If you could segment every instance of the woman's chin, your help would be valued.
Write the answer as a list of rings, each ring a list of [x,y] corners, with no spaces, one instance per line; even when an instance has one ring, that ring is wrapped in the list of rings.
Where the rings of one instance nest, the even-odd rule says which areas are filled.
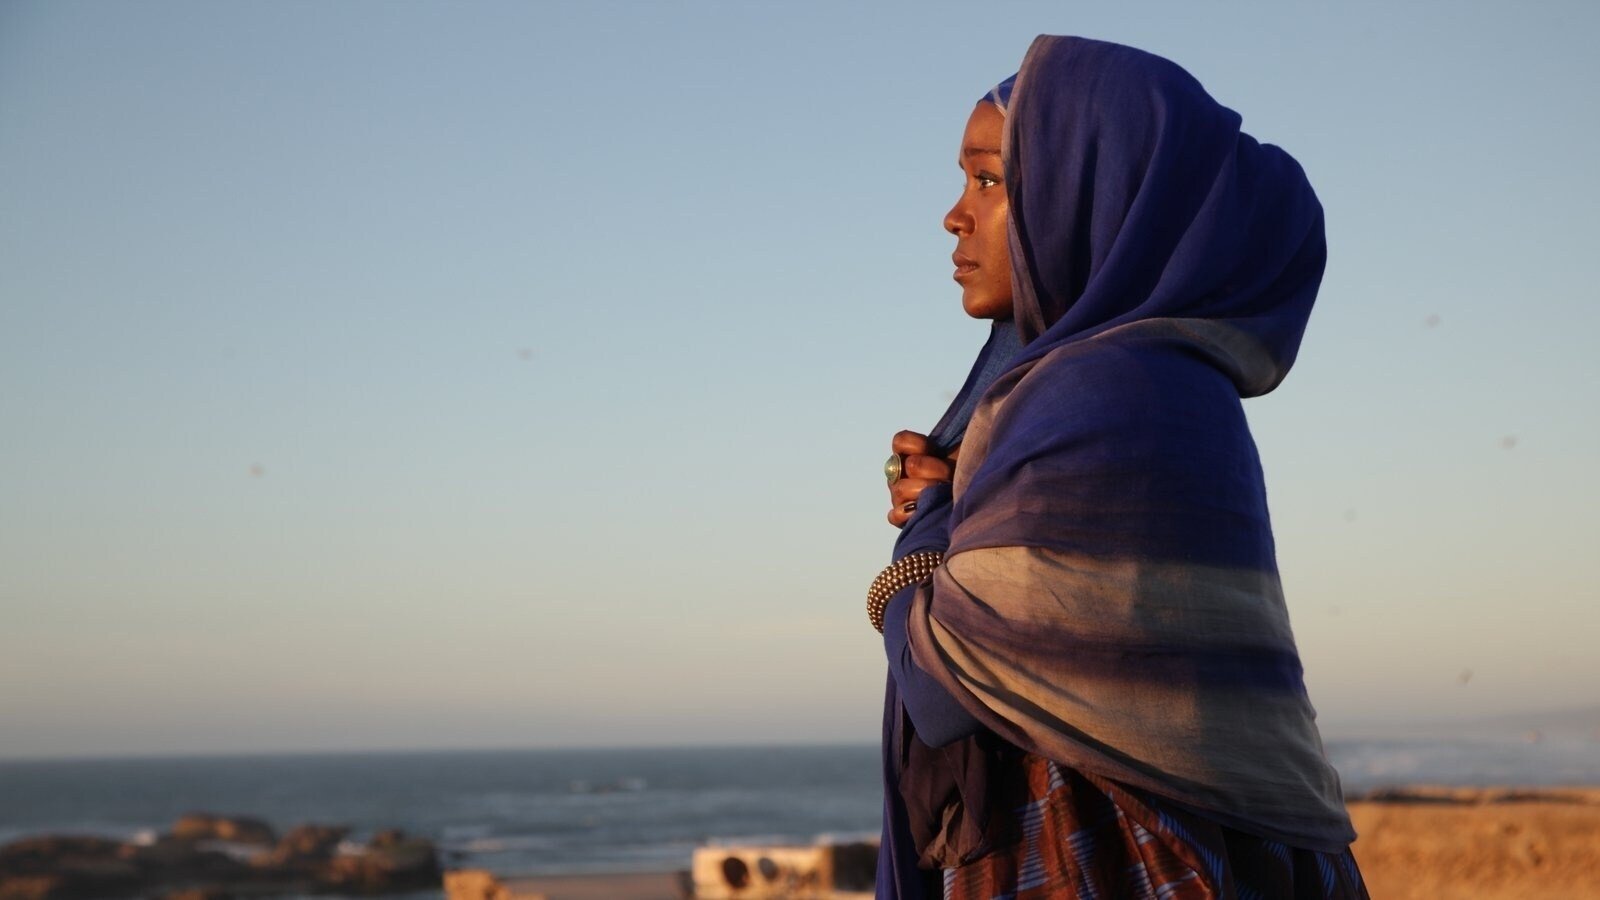
[[[967,315],[976,319],[1003,320],[1013,317],[1012,301],[1010,297],[999,298],[968,291],[963,293],[962,304]]]

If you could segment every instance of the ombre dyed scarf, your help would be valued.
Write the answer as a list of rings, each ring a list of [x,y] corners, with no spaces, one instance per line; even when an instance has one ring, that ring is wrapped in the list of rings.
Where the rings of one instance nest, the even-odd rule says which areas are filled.
[[[1275,389],[1294,361],[1326,262],[1322,209],[1302,170],[1289,155],[1240,131],[1240,116],[1213,100],[1193,77],[1168,60],[1125,46],[1078,38],[1042,36],[1033,42],[1010,94],[1003,148],[1019,351],[973,406],[955,475],[945,564],[911,602],[907,630],[913,658],[988,730],[1028,752],[1147,790],[1226,825],[1306,849],[1339,850],[1354,839],[1336,775],[1322,751],[1281,591],[1261,467],[1239,400]],[[947,860],[982,849],[949,821],[935,824]]]

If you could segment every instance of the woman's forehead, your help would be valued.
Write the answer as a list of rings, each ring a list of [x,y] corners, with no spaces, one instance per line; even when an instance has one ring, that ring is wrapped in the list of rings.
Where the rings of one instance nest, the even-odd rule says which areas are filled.
[[[1001,141],[1005,120],[1003,113],[993,103],[981,102],[976,105],[969,118],[963,134],[959,162],[974,156],[989,155],[1000,156]]]

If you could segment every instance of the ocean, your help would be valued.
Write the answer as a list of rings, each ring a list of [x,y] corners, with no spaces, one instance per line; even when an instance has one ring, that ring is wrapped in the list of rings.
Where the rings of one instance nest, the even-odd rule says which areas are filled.
[[[870,746],[818,747],[473,751],[31,761],[0,761],[0,843],[39,833],[97,834],[128,839],[152,835],[189,811],[262,817],[281,831],[302,821],[349,825],[357,841],[376,829],[398,827],[436,841],[449,867],[482,867],[506,876],[686,869],[693,847],[714,840],[810,840],[820,835],[848,837],[876,834],[880,813],[877,749]],[[1329,741],[1327,749],[1349,792],[1421,783],[1459,785],[1600,785],[1600,734],[1547,739],[1505,738]]]

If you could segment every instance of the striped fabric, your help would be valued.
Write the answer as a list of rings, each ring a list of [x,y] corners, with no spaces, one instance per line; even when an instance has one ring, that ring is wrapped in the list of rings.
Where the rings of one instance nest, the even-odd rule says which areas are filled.
[[[1365,900],[1369,896],[1350,850],[1334,853],[1299,849],[1220,826],[1124,785],[1071,769],[1036,755],[1025,754],[1018,766],[1007,769],[1008,781],[1002,792],[1008,813],[1001,822],[1000,849],[978,861],[943,872],[941,897],[950,900],[1195,900],[1290,898],[1297,900]]]
[[[986,724],[1008,742],[1056,761],[1204,809],[1214,820],[1303,847],[1331,852],[1353,840],[1337,774],[1327,761],[1306,691],[1279,580],[1271,570],[1070,553],[1043,548],[1010,546],[974,549],[952,555],[914,599],[907,627],[917,662],[956,693],[982,704]]]

